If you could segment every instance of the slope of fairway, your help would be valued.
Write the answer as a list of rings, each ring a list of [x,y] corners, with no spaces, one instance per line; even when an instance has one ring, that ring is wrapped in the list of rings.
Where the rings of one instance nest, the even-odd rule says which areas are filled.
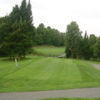
[[[95,87],[100,87],[100,70],[95,69],[94,67],[89,64],[84,63],[78,60],[66,59],[51,58],[41,57],[36,56],[34,57],[30,57],[25,60],[21,61],[18,62],[18,68],[15,67],[15,63],[13,61],[1,60],[0,61],[0,92],[7,92],[24,91],[31,91],[54,90],[63,89],[78,88]]]
[[[35,47],[35,50],[36,52],[41,54],[45,56],[57,56],[61,55],[65,53],[65,47],[61,47],[47,46],[43,46],[39,47]]]

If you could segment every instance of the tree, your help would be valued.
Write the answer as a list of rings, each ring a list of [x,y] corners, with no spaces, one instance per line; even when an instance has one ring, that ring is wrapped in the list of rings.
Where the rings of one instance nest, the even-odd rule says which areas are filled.
[[[84,59],[89,60],[90,58],[90,50],[89,41],[87,33],[87,31],[85,31],[85,35],[84,35],[82,48],[83,57]]]
[[[26,0],[23,0],[20,7],[20,16],[22,19],[22,21],[25,21],[27,18],[28,13],[27,10],[27,5]]]
[[[26,15],[27,19],[26,19],[28,23],[28,24],[30,27],[33,26],[33,22],[32,24],[33,20],[32,12],[31,8],[32,9],[30,2],[30,0],[29,1],[27,7],[27,11],[26,9],[27,13],[27,17]]]
[[[45,32],[43,38],[44,36],[44,44],[47,45],[51,45],[51,33],[52,35],[51,30],[52,30],[50,26],[49,25],[46,29],[45,27]]]
[[[99,58],[100,61],[100,37],[98,37],[96,43],[94,47],[94,55],[98,58]]]
[[[43,23],[39,24],[39,26],[37,28],[37,44],[39,45],[43,45],[44,43],[44,39],[43,39],[45,32],[45,28]]]
[[[69,57],[69,54],[66,54],[70,52],[70,55],[71,58],[75,57],[79,55],[78,50],[79,52],[80,46],[79,44],[81,40],[82,35],[81,37],[81,32],[77,23],[76,22],[72,22],[67,26],[66,37],[66,41],[65,39],[66,43],[66,50],[65,51],[66,55],[68,55]]]
[[[26,53],[32,48],[35,37],[36,34],[35,29],[33,25],[33,21],[32,23],[33,19],[32,14],[30,0],[27,5],[26,0],[23,0],[21,5],[19,8],[18,5],[15,5],[15,7],[13,7],[12,12],[6,17],[2,19],[2,24],[0,28],[2,28],[1,30],[0,33],[0,38],[2,38],[1,42],[2,44],[2,46],[1,46],[5,52],[9,52],[10,58],[12,57],[10,56],[14,56],[14,54],[18,55],[19,60],[23,57],[21,56],[25,57]],[[1,27],[5,27],[3,28]]]
[[[4,55],[8,55],[11,52],[11,49],[9,48],[9,42],[10,42],[10,39],[9,39],[10,37],[9,36],[10,29],[9,26],[11,25],[9,24],[9,16],[5,16],[5,17],[0,18],[0,55],[4,56]],[[9,50],[10,52],[8,52]],[[10,49],[10,50],[9,49]]]
[[[89,38],[89,42],[90,50],[90,56],[91,58],[95,58],[94,53],[95,46],[97,38],[94,34],[91,34]]]
[[[60,33],[61,37],[60,35],[61,39],[61,43],[60,46],[64,46],[65,44],[65,33]]]

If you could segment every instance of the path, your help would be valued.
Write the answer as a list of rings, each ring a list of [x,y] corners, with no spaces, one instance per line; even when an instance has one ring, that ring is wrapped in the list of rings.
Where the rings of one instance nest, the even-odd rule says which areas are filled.
[[[100,70],[100,65],[98,64],[90,63],[88,64],[92,64],[96,69]]]
[[[56,57],[58,58],[63,58],[67,55],[65,53],[59,56]]]
[[[12,93],[0,93],[0,100],[34,100],[38,99],[53,98],[60,98],[58,97],[62,98],[60,97],[73,98],[100,98],[100,88],[85,88],[83,89],[76,89],[62,90],[48,91],[33,92],[20,92],[16,93],[18,92]]]

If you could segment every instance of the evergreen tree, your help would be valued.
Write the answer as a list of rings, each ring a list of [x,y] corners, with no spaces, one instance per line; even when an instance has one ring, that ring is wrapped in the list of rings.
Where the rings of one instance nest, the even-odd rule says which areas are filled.
[[[26,0],[23,0],[20,7],[20,16],[22,19],[22,21],[25,21],[27,17],[27,5]]]
[[[33,23],[33,18],[31,9],[32,9],[30,2],[30,0],[29,1],[27,7],[27,21],[29,25],[29,26],[33,26],[33,24],[32,21]]]
[[[11,49],[9,48],[9,43],[10,43],[10,37],[9,38],[10,28],[9,28],[10,27],[10,24],[9,24],[9,16],[5,16],[5,17],[0,18],[0,54],[1,56],[4,56],[4,55],[9,55],[10,52],[11,52]],[[10,51],[8,52],[8,51]],[[10,50],[9,50],[10,49]]]
[[[39,45],[43,45],[44,43],[44,39],[43,39],[45,32],[45,28],[43,23],[39,24],[39,26],[37,28],[37,44]]]
[[[98,57],[100,61],[100,37],[98,37],[94,47],[94,55],[97,59]]]
[[[15,7],[13,7],[13,9],[9,16],[5,18],[6,22],[5,20],[5,23],[4,21],[1,27],[5,27],[1,29],[3,30],[1,32],[0,30],[0,34],[2,34],[0,38],[2,38],[2,40],[1,41],[3,50],[7,50],[4,52],[9,52],[10,58],[12,58],[10,57],[15,55],[13,54],[17,54],[19,59],[19,61],[22,57],[23,55],[25,58],[26,53],[30,50],[33,45],[33,39],[35,39],[34,36],[35,38],[35,33],[34,29],[35,29],[33,25],[33,19],[31,9],[31,5],[29,0],[29,2],[27,5],[26,0],[23,0],[21,5],[19,9],[18,5],[15,5]],[[7,18],[7,20],[6,19]]]
[[[89,60],[90,58],[90,50],[89,41],[87,33],[87,31],[85,31],[85,35],[84,35],[82,48],[83,58]]]
[[[94,53],[95,46],[97,38],[94,34],[91,34],[89,38],[89,42],[90,50],[90,56],[91,58],[95,58]]]

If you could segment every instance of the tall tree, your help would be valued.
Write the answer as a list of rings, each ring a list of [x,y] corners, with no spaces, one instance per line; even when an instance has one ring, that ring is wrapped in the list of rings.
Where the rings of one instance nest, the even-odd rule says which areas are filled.
[[[31,5],[30,0],[29,1],[27,7],[27,17],[26,15],[27,19],[26,19],[29,25],[29,26],[33,26],[33,18],[32,13],[32,9]]]
[[[90,58],[90,50],[89,41],[87,33],[87,31],[85,31],[85,35],[84,35],[82,48],[83,58],[89,60]]]
[[[79,50],[77,49],[80,49],[80,45],[79,45],[81,38],[81,32],[77,23],[76,22],[72,22],[67,26],[66,37],[66,41],[65,39],[66,43],[66,48],[65,53],[66,51],[66,57],[68,55],[69,56],[68,52],[69,54],[70,52],[70,56],[72,59],[75,55],[75,58],[78,54],[77,50],[78,52]]]
[[[43,23],[39,24],[39,26],[37,28],[37,44],[39,45],[43,45],[44,44],[44,40],[43,37],[45,33],[45,27]]]
[[[94,47],[94,55],[97,57],[95,58],[99,58],[100,61],[100,37],[98,37],[96,43]]]
[[[89,42],[90,50],[90,57],[92,58],[96,57],[94,55],[94,51],[97,38],[94,34],[91,34],[89,38]]]
[[[7,54],[8,55],[11,51],[11,49],[9,47],[10,39],[9,35],[10,31],[9,16],[5,16],[5,17],[0,18],[0,55],[4,55]],[[9,52],[8,53],[8,51],[9,51]]]
[[[10,56],[12,56],[12,54],[15,55],[13,54],[17,54],[19,59],[19,61],[22,57],[23,55],[25,58],[26,53],[30,50],[33,45],[33,39],[35,35],[34,36],[35,32],[34,29],[35,29],[33,25],[33,19],[31,9],[31,7],[30,0],[27,5],[26,0],[23,0],[20,7],[17,6],[19,5],[15,5],[15,7],[13,7],[12,11],[7,18],[7,19],[4,23],[3,25],[2,23],[2,27],[5,26],[3,29],[3,32],[0,33],[5,34],[6,34],[3,40],[3,46],[1,47],[5,48],[6,51],[8,51]],[[5,28],[7,29],[4,29]],[[3,35],[2,36],[3,38]]]
[[[27,12],[28,14],[27,9],[27,5],[26,0],[23,0],[20,7],[20,17],[22,17],[22,21],[25,21],[27,17]]]

